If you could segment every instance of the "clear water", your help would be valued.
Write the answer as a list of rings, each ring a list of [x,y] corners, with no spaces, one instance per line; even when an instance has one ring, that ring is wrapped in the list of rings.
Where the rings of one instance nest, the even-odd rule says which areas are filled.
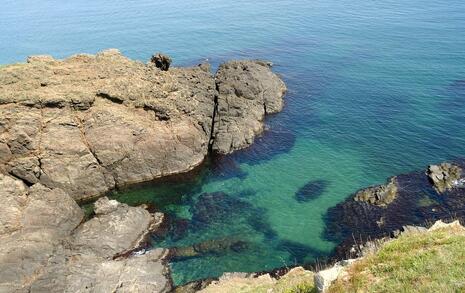
[[[461,0],[393,0],[233,1],[148,1],[113,1],[3,0],[0,12],[0,64],[23,61],[27,55],[47,53],[61,58],[77,52],[93,53],[108,47],[116,47],[132,58],[147,60],[153,52],[162,51],[172,55],[177,65],[189,65],[208,58],[214,65],[231,58],[264,58],[275,62],[275,70],[282,75],[289,88],[284,111],[266,120],[271,130],[250,149],[206,166],[198,175],[188,180],[144,185],[118,192],[114,196],[129,203],[152,202],[175,218],[188,220],[186,233],[169,232],[168,237],[156,245],[167,246],[185,246],[212,239],[230,239],[247,243],[244,247],[171,262],[175,283],[219,275],[226,271],[258,271],[311,260],[328,254],[335,245],[321,237],[325,224],[322,218],[327,210],[361,187],[382,182],[391,175],[424,168],[429,163],[465,155],[465,2]],[[296,192],[310,182],[307,192],[296,197]],[[204,192],[222,192],[227,195],[204,196]]]

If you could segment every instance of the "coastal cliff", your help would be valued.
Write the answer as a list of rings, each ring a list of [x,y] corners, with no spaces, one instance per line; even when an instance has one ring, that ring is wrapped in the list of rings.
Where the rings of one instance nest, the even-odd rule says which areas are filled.
[[[37,56],[28,58],[27,63],[7,66],[0,70],[0,171],[20,179],[28,185],[39,183],[50,188],[60,188],[77,200],[82,200],[98,196],[116,187],[191,170],[203,161],[209,150],[225,154],[252,144],[255,136],[263,131],[264,114],[278,112],[282,107],[282,99],[286,90],[284,83],[272,72],[266,63],[258,61],[234,61],[221,65],[215,77],[207,64],[189,68],[172,68],[165,70],[158,68],[156,60],[147,64],[131,60],[112,49],[93,55],[79,54],[60,61],[48,56]]]
[[[155,248],[145,252],[146,236],[162,225],[164,214],[148,212],[145,207],[131,207],[103,197],[94,203],[95,216],[87,220],[77,202],[97,197],[116,187],[188,171],[201,163],[209,152],[227,154],[250,145],[263,128],[264,116],[281,110],[286,87],[280,78],[272,72],[268,64],[261,61],[234,61],[223,64],[216,75],[211,74],[208,63],[189,68],[170,68],[171,58],[161,55],[155,56],[146,64],[126,58],[113,48],[94,55],[79,54],[60,61],[46,55],[29,57],[27,63],[4,66],[0,70],[0,292],[169,292],[172,287],[169,270],[165,264],[168,250]]]

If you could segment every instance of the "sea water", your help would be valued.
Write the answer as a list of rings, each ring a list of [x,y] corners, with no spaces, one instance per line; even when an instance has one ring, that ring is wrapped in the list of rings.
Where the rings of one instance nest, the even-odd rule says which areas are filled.
[[[388,176],[424,168],[427,164],[465,156],[465,2],[461,0],[372,0],[220,1],[88,0],[72,1],[50,0],[3,0],[0,9],[0,64],[23,62],[28,55],[47,54],[60,58],[80,52],[94,53],[105,48],[118,48],[129,57],[145,61],[154,53],[160,51],[172,56],[176,66],[192,65],[207,60],[215,66],[226,60],[244,58],[268,59],[275,64],[274,71],[281,75],[289,88],[283,112],[267,118],[267,132],[250,148],[228,157],[211,159],[191,176],[140,185],[115,192],[111,196],[130,204],[152,203],[170,216],[172,224],[166,235],[154,237],[152,245],[166,247],[183,247],[204,243],[209,247],[194,257],[181,257],[170,262],[174,281],[178,284],[202,278],[218,276],[227,271],[260,271],[313,261],[329,254],[336,244],[323,238],[324,218],[327,209],[342,201],[361,187],[384,182]]]

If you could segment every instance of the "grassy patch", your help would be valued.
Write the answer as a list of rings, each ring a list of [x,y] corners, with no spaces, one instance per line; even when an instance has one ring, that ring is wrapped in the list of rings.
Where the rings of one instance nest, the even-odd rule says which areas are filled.
[[[332,285],[329,292],[439,292],[443,293],[450,292],[465,292],[465,233],[463,229],[447,228],[425,233],[403,235],[397,239],[387,243],[375,254],[369,256],[351,266],[347,276],[341,278]]]

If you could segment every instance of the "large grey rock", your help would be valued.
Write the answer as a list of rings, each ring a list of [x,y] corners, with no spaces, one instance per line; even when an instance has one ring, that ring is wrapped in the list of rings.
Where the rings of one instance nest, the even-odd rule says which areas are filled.
[[[220,66],[216,76],[217,87],[219,92],[218,99],[217,110],[214,123],[214,139],[212,147],[214,151],[225,154],[230,153],[236,150],[247,147],[253,143],[255,136],[263,131],[263,121],[266,114],[279,112],[283,106],[283,97],[286,91],[286,87],[281,79],[271,71],[270,67],[262,62],[252,61],[231,61]]]
[[[216,92],[215,80],[211,74],[199,67],[187,68],[173,68],[169,72],[161,71],[153,66],[130,60],[115,50],[108,50],[95,55],[76,55],[64,60],[55,60],[50,57],[29,58],[28,63],[8,66],[0,69],[0,170],[22,179],[30,184],[40,183],[50,188],[61,188],[76,199],[85,199],[100,195],[116,186],[150,180],[161,176],[188,171],[202,162],[208,151]]]
[[[363,189],[356,193],[354,200],[357,201],[363,201],[373,205],[382,206],[386,206],[393,202],[397,196],[398,189],[398,185],[396,177],[392,177],[386,184],[374,186]]]
[[[135,207],[130,207],[124,204],[119,204],[116,209],[107,213],[100,214],[79,226],[73,234],[72,241],[75,250],[81,253],[92,253],[106,258],[110,258],[134,248],[138,246],[148,232],[155,220],[152,214],[143,208]]]
[[[439,193],[443,193],[447,190],[460,186],[462,184],[459,180],[461,179],[462,175],[462,169],[455,165],[448,163],[443,163],[439,165],[430,165],[428,168],[427,173],[434,186]]]
[[[129,257],[116,257],[137,247],[139,243],[152,229],[156,229],[163,219],[163,214],[151,214],[141,207],[131,207],[103,198],[96,203],[97,216],[82,225],[83,212],[72,198],[62,190],[57,188],[50,189],[38,183],[28,188],[21,180],[9,176],[0,174],[0,247],[0,292],[167,292],[172,288],[168,269],[164,263],[164,259],[169,252],[164,249],[154,249],[142,255],[134,255],[129,253]]]

